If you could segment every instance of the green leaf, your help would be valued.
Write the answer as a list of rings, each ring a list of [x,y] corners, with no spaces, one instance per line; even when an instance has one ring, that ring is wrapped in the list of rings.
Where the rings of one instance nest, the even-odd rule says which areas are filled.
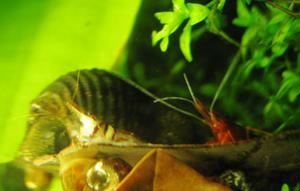
[[[183,54],[187,61],[191,62],[193,59],[192,57],[190,45],[191,41],[191,31],[192,27],[189,21],[184,28],[182,33],[180,37],[180,48]]]
[[[294,191],[300,191],[300,183],[299,183],[295,186]]]
[[[249,27],[245,32],[242,37],[241,44],[241,52],[243,57],[245,58],[248,51],[249,46],[252,41],[253,43],[253,39],[257,36],[257,32],[259,31],[257,27]]]
[[[281,191],[289,191],[290,190],[288,185],[285,183],[284,183],[281,188]]]
[[[224,23],[224,19],[225,19],[223,15],[218,11],[210,11],[206,20],[205,19],[206,23],[206,26],[209,32],[210,31],[212,33],[219,35],[221,32],[222,34],[222,26]]]
[[[265,56],[265,50],[259,47],[257,47],[257,48],[254,52],[252,56],[252,58],[247,61],[246,62],[243,67],[243,71],[242,69],[243,74],[242,78],[245,79],[249,77],[252,71],[256,68],[265,68],[269,66],[272,62],[273,61],[269,58]]]
[[[167,24],[171,22],[172,22],[174,15],[174,13],[172,12],[158,12],[154,14],[157,19],[159,20],[161,24]]]
[[[300,91],[299,92],[300,82],[300,75],[297,74],[291,71],[286,71],[284,72],[283,73],[283,80],[279,90],[278,91],[276,95],[277,98],[279,99],[288,94],[290,94],[289,97],[290,101],[295,101],[295,98],[299,95]]]
[[[184,6],[185,0],[172,0],[173,6],[176,7],[180,7]]]
[[[257,62],[257,67],[264,68],[265,68],[269,67],[272,63],[272,59],[269,57],[265,56],[258,60]]]
[[[188,15],[188,11],[185,5],[185,1],[183,0],[172,0],[173,4],[173,8],[174,12],[178,12],[187,16]]]
[[[297,98],[300,94],[300,86],[293,86],[293,88],[289,91],[288,96],[289,100],[291,103],[295,102]]]
[[[268,90],[268,86],[266,84],[259,82],[261,81],[256,80],[254,81],[251,83],[250,83],[248,88],[250,89],[257,94],[263,97],[267,98],[271,95],[270,94]]]
[[[163,38],[163,35],[160,31],[160,33],[156,31],[152,31],[152,36],[151,34],[152,38],[152,46],[155,46],[159,41],[160,40]]]
[[[296,71],[300,71],[300,50],[297,56],[296,66],[297,65]]]
[[[181,74],[179,73],[184,73],[182,72],[185,67],[186,66],[184,61],[182,59],[180,60],[173,65],[170,71],[170,76],[175,76]]]
[[[257,62],[253,59],[249,60],[241,67],[241,80],[243,81],[248,78],[251,73],[255,67],[256,63]]]
[[[200,88],[201,95],[203,94],[205,96],[209,97],[213,97],[216,92],[218,88],[218,86],[216,84],[212,83],[206,83],[200,86]]]
[[[220,11],[222,11],[226,2],[226,0],[220,0],[218,4],[217,9]]]
[[[192,25],[194,25],[202,21],[207,17],[209,13],[209,9],[205,6],[200,4],[190,3],[189,4],[188,2],[187,7],[189,11],[190,23]]]
[[[238,26],[245,27],[249,26],[251,18],[251,15],[246,5],[245,6],[245,2],[241,0],[238,0],[237,3],[237,12],[238,18],[237,18],[233,20],[233,24],[237,25]]]
[[[270,123],[274,123],[276,119],[277,120],[283,120],[287,118],[288,117],[287,113],[285,113],[284,107],[279,103],[277,102],[276,98],[272,97],[271,96],[270,100],[265,106],[263,111],[265,119],[270,121]]]
[[[167,49],[169,41],[168,37],[164,37],[160,44],[160,48],[162,52],[165,52]]]
[[[274,56],[278,57],[283,55],[285,53],[289,46],[289,43],[285,42],[281,42],[283,43],[277,43],[272,46],[272,51],[274,55]]]
[[[285,42],[287,37],[289,34],[289,32],[292,26],[291,27],[291,22],[285,22],[284,26],[280,25],[279,24],[280,28],[278,26],[276,33],[276,34],[272,40],[272,44],[274,45],[281,44],[279,45],[283,44],[287,44]],[[282,24],[283,20],[281,20],[280,24]],[[272,49],[273,51],[273,48]]]
[[[251,4],[252,0],[242,0],[246,2],[244,3],[247,3],[249,6]]]
[[[300,29],[297,29],[297,24],[293,22],[295,20],[292,18],[286,19],[286,14],[285,17],[280,17],[281,20],[279,20],[277,26],[275,35],[272,40],[272,51],[276,57],[283,55],[288,48],[290,44],[290,40],[294,39],[294,35],[296,36],[298,32],[298,36],[299,35]]]

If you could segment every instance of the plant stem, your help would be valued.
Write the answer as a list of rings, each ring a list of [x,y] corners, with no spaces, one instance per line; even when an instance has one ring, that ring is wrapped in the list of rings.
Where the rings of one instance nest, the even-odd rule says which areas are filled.
[[[266,4],[267,3],[273,7],[278,9],[282,11],[291,16],[293,16],[297,18],[300,18],[300,13],[294,12],[288,9],[283,7],[272,1],[268,0],[267,0]],[[300,3],[296,1],[291,1],[292,5],[291,3],[292,6],[294,3]],[[290,9],[292,7],[291,5]]]
[[[207,30],[206,26],[205,25],[197,29],[192,32],[192,40],[196,40],[197,39],[201,36],[203,35],[201,34],[204,34]]]
[[[232,38],[227,34],[225,32],[218,28],[216,24],[212,22],[212,23],[214,26],[214,30],[211,30],[211,32],[217,35],[218,35],[227,41],[231,44],[232,44],[239,48],[240,47],[240,43],[235,40]],[[211,1],[214,2],[211,12],[211,14],[216,15],[218,11],[218,5],[220,1],[221,0],[217,0],[215,1]]]
[[[211,113],[212,111],[214,106],[220,94],[228,80],[230,76],[236,67],[238,62],[239,62],[241,54],[240,48],[238,51],[231,62],[221,82],[215,94],[212,102],[210,108]]]
[[[234,45],[239,48],[240,47],[240,43],[235,40],[225,33],[224,31],[220,30],[218,33],[219,37],[220,36],[228,42]]]

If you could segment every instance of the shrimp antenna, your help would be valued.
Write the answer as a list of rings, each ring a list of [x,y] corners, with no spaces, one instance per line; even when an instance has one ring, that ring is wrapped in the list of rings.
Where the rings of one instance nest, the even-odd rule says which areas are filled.
[[[197,111],[199,111],[201,115],[207,119],[208,117],[209,116],[205,113],[207,112],[201,111],[204,109],[199,109],[198,106],[198,104],[201,104],[200,108],[204,107],[202,103],[196,98],[186,75],[187,74],[183,74],[185,81],[187,85],[187,86],[192,98],[192,100],[186,98],[180,97],[172,97],[156,98],[154,101],[154,103],[161,102],[159,103],[169,104],[169,103],[164,101],[169,100],[178,100],[187,102],[191,104],[196,107]],[[197,116],[189,112],[176,107],[172,105],[169,105],[170,108],[170,106],[174,109],[180,112],[193,117],[197,119],[202,123],[206,125],[208,125],[208,124],[207,120],[204,120],[204,119]]]
[[[126,79],[118,75],[117,76],[117,77],[123,80],[131,85],[136,88],[140,90],[140,91],[154,99],[155,104],[156,103],[158,102],[174,110],[187,116],[191,117],[200,121],[201,123],[206,124],[206,122],[198,116],[190,112],[177,107],[173,105],[168,102],[167,102],[163,99],[159,98],[155,95],[150,92],[141,86],[128,79]]]
[[[195,97],[197,96],[195,96],[188,79],[186,75],[187,74],[184,74],[184,78],[189,91],[191,96],[193,100],[193,104],[198,112],[203,116],[201,117],[204,117],[203,121],[205,121],[205,124],[209,124],[206,122],[210,120],[210,116],[209,112],[204,105],[200,100]]]
[[[195,96],[187,77],[186,74],[183,74],[185,81],[187,85],[187,86],[192,98],[192,101],[186,98],[178,97],[174,97],[156,98],[154,101],[154,103],[158,102],[165,103],[169,103],[164,101],[169,100],[178,100],[187,102],[193,105],[198,102],[196,97]],[[197,119],[202,123],[206,125],[207,125],[207,121],[189,112],[178,108],[171,105],[173,108],[174,109],[181,112],[182,113],[186,113],[184,114],[189,115]]]
[[[197,101],[197,100],[192,89],[188,79],[185,73],[183,75],[187,86],[193,101],[195,104]]]
[[[159,98],[155,100],[154,99],[154,103],[161,101],[172,100],[178,100],[186,102],[192,104],[194,104],[194,102],[186,98],[181,97],[177,97],[171,96],[173,97],[167,97]]]
[[[166,97],[162,98],[157,98],[152,102],[156,103],[160,103],[164,104],[173,109],[184,114],[194,118],[200,121],[201,123],[206,124],[207,124],[207,122],[201,118],[188,111],[178,108],[177,107],[170,104],[171,103],[166,102],[166,100],[178,100],[187,102],[194,105],[194,102],[186,98],[178,97]]]

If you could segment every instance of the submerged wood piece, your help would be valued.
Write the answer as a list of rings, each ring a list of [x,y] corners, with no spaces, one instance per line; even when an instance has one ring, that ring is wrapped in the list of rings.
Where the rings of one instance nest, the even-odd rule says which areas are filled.
[[[147,154],[154,149],[162,149],[166,151],[171,155],[188,165],[205,176],[218,176],[229,169],[243,171],[249,179],[249,183],[258,190],[262,190],[263,185],[269,185],[268,182],[279,182],[279,184],[271,185],[274,190],[278,190],[283,183],[278,181],[283,180],[289,181],[288,177],[293,177],[291,172],[297,172],[300,168],[300,130],[288,132],[270,137],[261,138],[256,140],[242,141],[233,144],[217,145],[200,144],[196,145],[190,144],[171,145],[139,143],[137,144],[121,144],[117,143],[111,144],[102,144],[84,145],[73,147],[69,147],[60,152],[55,158],[57,158],[62,168],[69,161],[75,158],[91,158],[96,160],[109,157],[120,158],[132,166],[137,166],[134,168],[142,168],[140,175],[136,173],[132,181],[140,182],[142,186],[149,182],[155,181],[152,179],[154,172],[150,167],[139,167],[142,162],[139,162]],[[146,176],[151,178],[146,179],[142,179]],[[269,190],[269,186],[264,189],[263,190]],[[135,179],[141,179],[138,181]]]
[[[133,166],[147,153],[153,149],[159,148],[164,149],[177,158],[197,170],[206,175],[215,175],[216,172],[221,172],[228,169],[250,170],[253,172],[267,173],[268,174],[274,171],[286,171],[300,169],[300,131],[297,130],[270,137],[262,138],[255,140],[245,141],[241,141],[233,144],[217,145],[184,144],[178,145],[148,144],[98,144],[80,147],[64,156],[67,157],[77,156],[81,154],[81,152],[88,153],[92,157],[104,157],[108,156],[121,158]]]
[[[207,179],[191,168],[173,157],[166,152],[160,149],[156,149],[151,151],[140,160],[134,168],[120,184],[117,189],[117,191],[229,191],[230,189],[218,183],[211,181]]]

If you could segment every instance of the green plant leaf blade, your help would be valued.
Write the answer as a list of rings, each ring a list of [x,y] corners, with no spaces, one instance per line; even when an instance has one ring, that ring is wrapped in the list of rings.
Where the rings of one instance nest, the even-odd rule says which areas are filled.
[[[190,43],[191,45],[191,31],[192,27],[190,23],[191,22],[188,22],[183,30],[183,31],[180,37],[180,48],[183,54],[187,61],[191,62],[193,60],[191,52]]]
[[[233,24],[237,25],[238,26],[245,27],[249,26],[251,18],[250,12],[249,11],[246,6],[244,1],[240,0],[238,1],[237,2],[237,12],[238,18],[237,18],[233,20]]]
[[[165,52],[167,49],[169,41],[169,39],[170,38],[167,37],[163,38],[163,39],[160,44],[160,48],[162,52]]]
[[[202,21],[207,17],[209,13],[209,9],[205,6],[200,4],[190,3],[189,4],[188,2],[187,7],[189,11],[190,23],[192,25],[194,25]]]
[[[282,191],[289,191],[290,190],[288,185],[287,184],[283,184],[281,190]]]
[[[185,1],[183,0],[172,0],[173,4],[174,13],[175,12],[177,12],[183,14],[187,16],[188,15],[188,11],[185,5]]]
[[[166,24],[172,22],[174,15],[174,13],[172,12],[158,12],[154,14],[156,18],[160,21],[161,24]]]

